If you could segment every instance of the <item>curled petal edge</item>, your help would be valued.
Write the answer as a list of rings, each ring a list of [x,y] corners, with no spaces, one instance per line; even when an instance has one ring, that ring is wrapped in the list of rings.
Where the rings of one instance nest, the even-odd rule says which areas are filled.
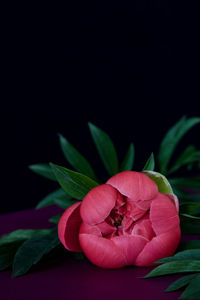
[[[83,200],[81,206],[80,211],[81,217],[84,223],[86,223],[90,225],[95,225],[99,223],[103,222],[110,213],[110,211],[114,208],[116,201],[120,195],[118,191],[113,187],[107,184],[103,184],[94,188],[90,191],[88,193]]]
[[[61,217],[58,224],[58,235],[61,242],[64,246],[67,249],[71,251],[78,252],[82,252],[82,250],[79,243],[79,237],[78,239],[80,226],[82,221],[80,215],[80,202],[74,204],[67,209],[65,211]]]
[[[155,237],[149,242],[148,242],[144,248],[138,256],[136,260],[136,266],[155,266],[154,262],[162,258],[173,255],[180,241],[181,233],[180,228],[175,229],[177,230],[170,231],[162,234]]]
[[[143,201],[152,199],[157,195],[158,191],[157,185],[155,183],[151,178],[142,172],[128,171],[123,171],[111,177],[106,183],[114,187],[123,195],[131,199],[134,201],[142,200]]]
[[[98,236],[92,234],[88,234],[82,233],[83,234],[79,234],[79,241],[84,253],[91,262],[96,265],[102,268],[109,268],[111,269],[116,268],[120,268],[126,265],[126,258],[123,253],[115,244],[112,240],[108,239]]]

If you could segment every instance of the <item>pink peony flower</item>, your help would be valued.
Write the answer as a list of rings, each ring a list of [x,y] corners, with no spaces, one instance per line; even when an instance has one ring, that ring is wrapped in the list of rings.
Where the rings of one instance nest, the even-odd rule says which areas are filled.
[[[89,192],[82,201],[74,204],[65,211],[60,220],[58,226],[58,234],[61,242],[69,251],[83,252],[91,262],[102,268],[118,268],[129,265],[144,266],[152,266],[154,261],[164,257],[173,255],[179,243],[181,234],[179,225],[178,204],[178,200],[176,196],[172,194],[166,194],[159,192],[157,184],[145,174],[140,172],[124,171],[110,178],[107,183],[96,187]]]

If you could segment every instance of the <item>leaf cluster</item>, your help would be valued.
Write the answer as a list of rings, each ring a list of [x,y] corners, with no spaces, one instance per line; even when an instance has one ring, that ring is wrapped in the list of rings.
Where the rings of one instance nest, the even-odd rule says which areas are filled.
[[[182,232],[191,234],[200,233],[200,176],[191,176],[185,177],[177,176],[177,172],[185,168],[192,171],[194,167],[200,167],[200,151],[196,149],[194,145],[190,145],[172,162],[175,150],[179,142],[189,130],[200,122],[200,118],[187,118],[184,116],[175,124],[170,128],[162,140],[156,157],[152,152],[142,170],[149,173],[155,169],[168,178],[173,191],[179,197],[181,225]],[[78,200],[82,200],[91,189],[101,184],[96,173],[91,164],[61,133],[59,137],[60,146],[64,156],[73,169],[71,169],[52,163],[46,163],[36,164],[29,166],[30,170],[48,179],[59,182],[58,188],[50,193],[39,202],[36,207],[37,209],[51,205],[57,205],[64,209],[70,206]],[[56,227],[53,229],[16,231],[4,236],[0,240],[0,270],[13,266],[13,276],[18,276],[27,273],[32,265],[36,264],[47,254],[59,245]],[[167,291],[173,290],[188,285],[186,292],[182,297],[190,297],[190,291],[200,278],[198,273],[200,266],[199,256],[197,254],[200,248],[200,241],[198,240],[184,245],[186,248],[176,254],[173,259],[169,260],[165,259],[159,262],[163,264],[155,268],[147,277],[160,276],[160,275],[184,272],[198,272],[184,277],[172,285]],[[89,122],[88,126],[95,146],[102,162],[109,176],[113,176],[119,172],[124,171],[132,170],[135,158],[135,147],[133,143],[130,144],[121,162],[119,161],[117,151],[109,135],[93,124]],[[60,215],[52,217],[49,221],[56,225],[59,221]],[[195,290],[193,296],[199,293]],[[159,180],[158,184],[163,184]]]
[[[200,239],[183,243],[180,248],[180,251],[173,256],[164,258],[154,262],[161,264],[155,268],[147,275],[143,278],[148,278],[166,275],[174,274],[187,273],[181,277],[170,285],[165,291],[169,292],[178,290],[182,288],[186,288],[179,298],[183,299],[200,299]]]

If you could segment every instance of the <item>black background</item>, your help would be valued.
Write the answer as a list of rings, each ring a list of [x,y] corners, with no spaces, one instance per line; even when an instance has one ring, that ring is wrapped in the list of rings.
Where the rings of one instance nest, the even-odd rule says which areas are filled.
[[[1,201],[0,208],[3,213],[35,206],[42,197],[55,188],[55,184],[32,173],[27,166],[34,163],[51,161],[69,167],[64,159],[59,146],[57,133],[61,133],[88,158],[104,181],[107,177],[98,157],[87,126],[89,120],[107,132],[113,139],[121,159],[126,151],[130,142],[134,141],[136,148],[136,158],[135,169],[140,170],[152,151],[156,152],[161,139],[168,128],[176,122],[182,115],[199,116],[199,11],[198,2],[180,1],[138,1],[94,1],[90,3],[71,1],[63,6],[56,4],[37,5],[28,3],[21,5],[17,4],[1,7],[1,70],[3,77],[1,81],[2,90],[1,113]],[[199,126],[187,135],[183,143],[191,142],[199,145]]]

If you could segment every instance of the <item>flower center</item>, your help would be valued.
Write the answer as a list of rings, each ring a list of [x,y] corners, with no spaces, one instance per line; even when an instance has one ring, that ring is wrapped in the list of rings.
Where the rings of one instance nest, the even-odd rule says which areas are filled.
[[[112,218],[112,222],[114,226],[118,228],[121,224],[122,223],[123,217],[122,215],[118,213],[116,209],[113,209],[111,212],[110,217]]]

